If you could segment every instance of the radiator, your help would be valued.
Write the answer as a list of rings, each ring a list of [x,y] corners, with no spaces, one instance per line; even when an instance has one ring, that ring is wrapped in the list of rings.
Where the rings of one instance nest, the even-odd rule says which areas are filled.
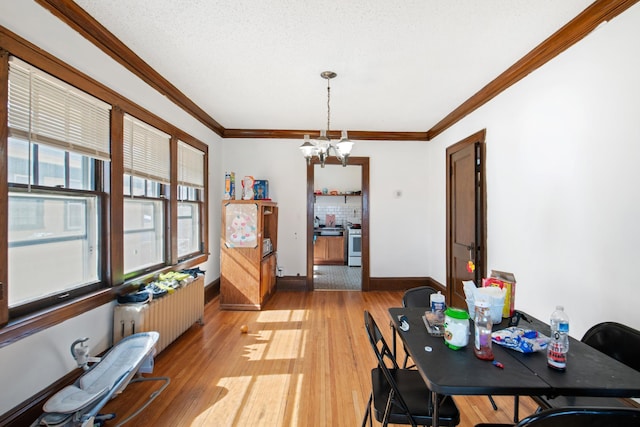
[[[127,336],[139,332],[157,331],[160,335],[156,347],[157,352],[161,351],[175,340],[196,322],[202,323],[204,308],[204,276],[200,276],[192,282],[177,289],[172,293],[144,304],[130,304],[116,305],[114,312],[113,343],[114,345]]]

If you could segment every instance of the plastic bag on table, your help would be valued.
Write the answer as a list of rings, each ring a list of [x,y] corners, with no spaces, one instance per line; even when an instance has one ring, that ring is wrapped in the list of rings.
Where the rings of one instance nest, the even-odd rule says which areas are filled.
[[[497,344],[523,353],[530,353],[545,350],[548,344],[549,338],[535,330],[525,329],[517,327],[509,327],[492,333],[492,341]]]

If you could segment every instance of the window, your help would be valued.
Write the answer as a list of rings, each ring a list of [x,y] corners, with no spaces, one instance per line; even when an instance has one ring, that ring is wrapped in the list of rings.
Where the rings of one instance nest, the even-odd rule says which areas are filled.
[[[144,271],[146,269],[164,263],[164,209],[163,202],[158,200],[130,199],[124,199],[124,254],[124,269],[125,273]]]
[[[120,109],[112,111],[111,105],[129,105],[130,101],[116,93],[108,91],[64,64],[28,46],[16,45],[8,60],[8,71],[0,81],[7,88],[6,123],[0,123],[0,132],[7,137],[0,141],[0,173],[6,174],[0,185],[5,197],[0,202],[5,214],[0,216],[2,267],[0,273],[0,325],[15,318],[15,328],[0,328],[0,346],[108,302],[113,295],[104,288],[166,267],[177,260],[183,266],[195,265],[207,259],[205,190],[207,146],[187,136],[189,143],[177,142],[173,146],[170,133],[175,127],[144,111],[136,119]],[[19,59],[12,54],[38,58],[48,69],[59,70],[61,66],[71,82],[108,99],[107,103]],[[111,157],[112,131],[123,124],[123,132],[112,135],[123,138],[123,160],[114,165]],[[124,198],[108,184],[114,182],[114,173],[124,178]],[[69,309],[58,310],[59,303],[70,303]],[[169,182],[175,172],[180,182]],[[24,323],[20,317],[33,314]],[[177,212],[176,217],[169,217],[169,212]],[[143,121],[156,124],[160,130]],[[179,254],[170,251],[177,246]]]
[[[97,209],[98,201],[97,196],[50,195],[38,193],[20,193],[11,191],[9,195],[9,282],[10,286],[9,301],[10,308],[36,301],[43,297],[67,293],[82,286],[99,281]],[[24,212],[28,212],[27,221],[22,220]]]
[[[202,250],[200,242],[201,241],[200,228],[200,203],[182,201],[178,203],[178,228],[177,232],[178,244],[178,257],[181,258],[194,253],[200,253]]]
[[[124,117],[124,196],[124,269],[125,277],[132,277],[138,274],[166,264],[165,217],[166,219],[168,186],[170,179],[170,136],[128,115]]]
[[[8,200],[8,304],[11,312],[20,314],[50,305],[68,297],[88,292],[99,286],[102,274],[100,267],[100,208],[101,201],[96,174],[99,165],[109,160],[109,105],[11,56],[9,69],[8,138],[7,156]]]
[[[202,253],[202,240],[201,215],[203,207],[204,171],[204,153],[179,140],[178,145],[178,213],[177,217],[178,223],[177,231],[178,249],[178,258],[183,259],[192,255]]]

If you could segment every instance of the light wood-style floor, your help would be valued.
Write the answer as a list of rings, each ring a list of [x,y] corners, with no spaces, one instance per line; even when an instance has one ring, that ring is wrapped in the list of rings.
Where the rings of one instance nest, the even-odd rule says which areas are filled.
[[[196,325],[156,357],[153,376],[170,376],[171,384],[149,407],[126,425],[145,426],[360,426],[370,390],[369,371],[376,363],[363,326],[363,310],[370,310],[390,344],[391,338],[387,308],[400,305],[402,292],[323,291],[319,292],[277,292],[262,312],[236,311],[220,311],[218,297],[205,307],[204,326]],[[513,397],[495,397],[499,410],[494,412],[486,396],[456,397],[455,400],[461,412],[461,427],[473,426],[481,422],[510,422],[513,416]],[[106,405],[103,412],[117,412],[117,418],[105,425],[113,426],[134,411],[156,387],[149,383],[133,383],[119,396]],[[520,409],[521,417],[533,412],[536,405],[528,398],[522,398]],[[242,335],[240,325],[248,325],[248,333]],[[403,354],[400,345],[398,360],[402,360]]]

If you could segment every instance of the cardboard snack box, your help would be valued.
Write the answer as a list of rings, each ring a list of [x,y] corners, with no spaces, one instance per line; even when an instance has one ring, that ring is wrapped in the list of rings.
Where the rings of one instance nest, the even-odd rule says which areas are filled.
[[[503,317],[507,318],[513,315],[515,310],[515,296],[516,280],[513,273],[491,270],[491,277],[482,279],[482,287],[491,286],[497,286],[501,288],[506,288],[507,292],[505,298],[505,302],[503,310]]]
[[[270,199],[269,194],[269,184],[268,180],[255,180],[253,188],[254,194],[254,199],[259,200],[266,200]]]

